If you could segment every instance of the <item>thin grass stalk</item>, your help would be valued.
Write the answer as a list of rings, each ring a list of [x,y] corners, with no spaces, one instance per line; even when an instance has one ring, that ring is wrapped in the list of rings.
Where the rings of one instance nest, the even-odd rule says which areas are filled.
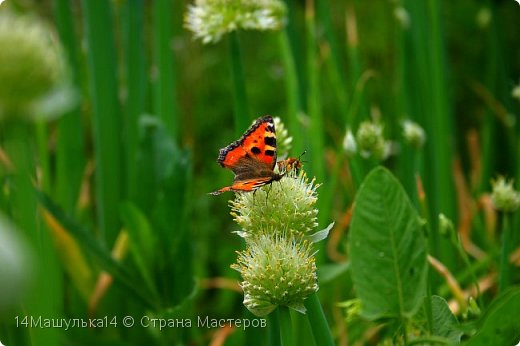
[[[172,47],[172,13],[173,11],[172,2],[168,0],[155,0],[153,5],[154,15],[154,40],[155,64],[157,67],[157,71],[154,95],[155,105],[155,112],[161,120],[173,138],[177,139],[180,132],[180,125],[177,105],[176,100],[174,58]]]
[[[455,200],[451,197],[455,194],[452,176],[452,168],[451,161],[453,157],[452,142],[454,137],[451,121],[451,117],[445,83],[444,50],[442,34],[440,26],[439,6],[437,0],[429,0],[425,2],[416,2],[411,0],[406,2],[406,7],[410,12],[410,16],[415,24],[412,29],[407,31],[407,47],[411,49],[407,53],[411,60],[409,66],[412,70],[405,73],[413,79],[407,80],[409,105],[418,122],[423,125],[428,139],[425,146],[426,153],[432,159],[426,162],[425,173],[425,190],[428,194],[430,219],[432,220],[432,232],[429,237],[429,243],[431,252],[450,268],[454,262],[455,254],[450,249],[449,240],[442,237],[439,232],[437,215],[442,212],[449,218],[453,220],[455,213]]]
[[[302,108],[302,104],[300,98],[300,87],[293,53],[288,32],[288,28],[286,28],[278,33],[278,37],[283,64],[285,73],[287,102],[287,112],[289,129],[289,133],[294,134],[298,134],[302,131],[299,119],[299,115]],[[294,136],[292,144],[294,153],[300,153],[304,151],[303,140],[300,136]]]
[[[145,111],[146,75],[145,49],[144,40],[144,0],[132,0],[126,2],[124,9],[125,11],[124,23],[126,33],[125,40],[127,90],[125,129],[124,137],[125,147],[126,195],[132,200],[137,197],[136,189],[139,185],[137,182],[137,154],[139,143],[139,118]]]
[[[482,166],[481,178],[477,190],[482,192],[487,190],[496,166],[496,161],[495,148],[496,140],[497,120],[492,111],[488,108],[483,119],[481,134],[482,162],[486,162]],[[486,36],[488,40],[487,49],[484,50],[486,54],[486,86],[490,92],[494,93],[497,91],[498,55],[499,54],[497,45],[498,33],[497,24],[495,20],[491,20],[487,29],[488,32]],[[493,12],[493,18],[495,18],[494,4],[490,1],[485,5]]]
[[[408,109],[407,90],[405,72],[406,74],[407,59],[405,41],[405,29],[399,21],[394,20],[395,33],[395,75],[393,88],[394,92],[393,98],[394,100],[394,119],[400,123],[404,117],[409,117],[414,118]],[[408,193],[412,198],[415,205],[418,205],[415,190],[415,176],[417,172],[417,157],[415,148],[405,145],[402,150],[399,156],[397,171],[400,172],[400,180]]]
[[[287,7],[287,23],[284,29],[286,32],[293,56],[295,68],[295,72],[299,84],[298,97],[301,103],[300,111],[306,106],[306,88],[305,61],[304,57],[305,55],[303,39],[304,39],[301,34],[301,28],[299,24],[300,5],[297,0],[284,0]]]
[[[278,316],[280,323],[280,338],[282,346],[290,346],[295,345],[294,332],[292,326],[292,322],[289,308],[285,306],[279,306],[277,310]]]
[[[348,62],[349,78],[347,82],[354,99],[357,93],[357,100],[350,101],[349,112],[345,120],[348,126],[356,128],[363,119],[357,114],[367,115],[368,113],[364,97],[364,84],[362,89],[358,88],[359,82],[362,78],[363,73],[359,55],[359,43],[357,31],[357,24],[355,11],[353,6],[349,4],[347,7],[345,23],[346,35],[347,38],[346,47],[347,58]]]
[[[240,137],[245,129],[251,125],[251,119],[249,113],[245,79],[242,61],[240,45],[238,34],[235,30],[229,34],[229,48],[231,71],[233,91],[234,109],[235,133],[236,137]]]
[[[429,269],[427,279],[428,281],[426,289],[426,296],[424,299],[424,307],[427,324],[428,330],[428,334],[431,335],[433,334],[433,317],[431,299],[432,295],[431,284],[431,277],[432,273]]]
[[[36,121],[36,139],[38,156],[39,170],[38,178],[39,188],[43,191],[49,193],[51,188],[50,173],[50,157],[48,145],[48,134],[46,125],[45,121],[40,119],[41,120]]]
[[[316,45],[316,30],[315,15],[314,0],[307,0],[305,16],[306,23],[307,57],[307,74],[308,78],[307,101],[307,110],[310,120],[310,137],[311,171],[311,176],[315,176],[319,179],[324,179],[324,164],[323,157],[324,153],[323,134],[324,131],[320,100],[320,86],[318,62],[318,53]]]
[[[330,50],[331,78],[332,86],[331,91],[335,92],[338,103],[339,114],[342,115],[347,124],[351,123],[352,119],[349,119],[348,104],[348,94],[346,85],[345,72],[341,62],[342,60],[340,55],[340,51],[338,47],[338,41],[336,36],[334,30],[330,13],[330,5],[328,1],[320,0],[316,0],[317,16],[323,26],[324,31]]]
[[[83,126],[79,106],[65,113],[59,120],[58,125],[58,135],[56,147],[56,174],[55,183],[56,199],[65,210],[70,213],[75,209],[79,193],[85,163]],[[54,15],[60,39],[65,51],[72,76],[73,82],[77,89],[80,90],[79,83],[80,69],[78,55],[78,41],[76,40],[72,13],[69,0],[56,0],[54,7]]]
[[[304,302],[304,304],[307,310],[307,314],[306,314],[310,324],[316,345],[329,346],[334,346],[334,341],[325,316],[318,297],[316,293],[312,293]]]
[[[116,60],[115,45],[113,41],[111,2],[82,0],[85,18],[84,22],[88,48],[87,53],[92,101],[92,110],[94,149],[96,162],[95,181],[97,219],[102,238],[109,244],[113,244],[117,236],[119,229],[118,210],[121,191],[121,144],[119,135],[121,130],[121,124],[120,113],[117,96]]]
[[[499,291],[502,292],[510,285],[511,279],[511,266],[509,262],[509,257],[511,250],[513,238],[512,240],[512,217],[511,213],[502,212],[502,244],[500,261],[499,278]]]
[[[455,217],[455,199],[452,197],[455,193],[452,175],[453,144],[454,136],[453,127],[451,121],[451,111],[449,107],[445,76],[444,47],[441,26],[439,4],[438,0],[429,0],[427,4],[428,8],[428,22],[431,29],[431,35],[428,41],[429,47],[429,59],[431,91],[432,121],[430,128],[431,138],[429,142],[432,152],[431,165],[428,169],[432,171],[431,188],[430,192],[433,197],[433,214],[437,215],[442,212],[450,218]],[[446,265],[451,266],[455,260],[454,254],[447,245],[448,241],[444,240],[438,250],[440,256]],[[435,226],[434,230],[439,229]]]

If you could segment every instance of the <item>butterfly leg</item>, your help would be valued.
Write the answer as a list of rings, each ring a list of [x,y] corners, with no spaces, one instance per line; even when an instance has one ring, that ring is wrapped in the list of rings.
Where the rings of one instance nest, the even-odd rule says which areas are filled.
[[[266,207],[268,203],[269,193],[271,192],[272,188],[272,182],[271,185],[270,183],[266,189]]]

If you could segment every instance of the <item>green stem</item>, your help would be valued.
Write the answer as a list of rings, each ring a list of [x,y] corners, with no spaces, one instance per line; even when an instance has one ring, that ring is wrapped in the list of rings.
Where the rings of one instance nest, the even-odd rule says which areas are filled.
[[[348,62],[349,78],[348,82],[350,90],[352,94],[352,98],[347,116],[345,120],[347,124],[353,128],[357,128],[357,126],[363,118],[361,118],[368,114],[364,93],[363,71],[365,68],[361,63],[359,47],[359,42],[357,34],[357,25],[355,8],[351,3],[347,7],[346,26],[347,30],[346,34],[347,38],[346,47],[346,53]]]
[[[472,267],[467,254],[462,245],[462,243],[460,240],[460,235],[459,237],[455,230],[452,234],[455,234],[457,238],[456,240],[457,240],[456,246],[460,256],[462,259],[466,267],[470,274],[471,279],[474,285],[476,290],[476,294],[478,302],[481,307],[483,306],[483,303],[477,277],[476,276],[475,272]]]
[[[88,68],[92,101],[92,120],[96,166],[95,184],[97,221],[101,236],[108,244],[113,244],[119,232],[119,219],[117,211],[119,207],[121,188],[121,144],[119,134],[121,130],[121,120],[117,94],[118,90],[116,60],[116,54],[112,28],[113,29],[111,2],[97,1],[82,0],[82,7],[85,17],[84,21],[87,46]]]
[[[50,162],[49,151],[47,146],[48,136],[46,124],[43,120],[38,120],[36,123],[36,138],[40,171],[41,169],[41,189],[49,194],[51,185],[50,178]]]
[[[326,346],[330,346],[334,345],[333,338],[320,302],[316,293],[312,293],[304,302],[304,304],[307,310],[307,317],[311,326],[314,339],[317,345]]]
[[[508,213],[502,213],[502,245],[501,260],[499,276],[499,289],[502,293],[508,286],[510,282],[510,270],[509,257],[511,246],[511,215]]]
[[[306,20],[307,62],[308,88],[307,93],[307,110],[310,120],[310,127],[312,130],[312,135],[309,136],[310,146],[311,166],[312,170],[311,175],[319,178],[317,179],[325,179],[324,172],[325,173],[323,155],[324,155],[323,134],[323,118],[321,113],[320,94],[320,79],[318,65],[318,55],[316,43],[316,24],[314,0],[307,0],[306,3],[305,22]],[[320,213],[319,218],[319,223],[323,220]]]
[[[238,138],[243,132],[250,124],[250,118],[248,108],[245,80],[242,63],[239,39],[237,33],[234,31],[229,34],[230,42],[230,57],[234,97],[234,109],[235,129],[235,133]]]
[[[433,319],[432,308],[431,299],[432,295],[431,284],[431,272],[432,271],[428,270],[428,276],[427,295],[425,298],[425,313],[427,321],[429,335],[433,335]]]
[[[279,308],[269,315],[269,345],[272,346],[279,346],[281,345],[280,338],[280,327]]]
[[[172,2],[168,0],[156,0],[154,3],[154,40],[155,60],[158,70],[155,94],[155,111],[173,138],[177,138],[179,133],[179,125],[178,114],[175,98],[176,93],[175,88],[174,56],[171,48],[172,32]]]
[[[280,337],[282,345],[287,346],[295,345],[295,342],[293,332],[291,317],[289,308],[285,306],[279,306],[277,310],[278,315],[280,323]]]
[[[331,69],[330,80],[332,84],[331,91],[335,93],[338,101],[339,111],[337,112],[342,115],[344,120],[347,124],[351,123],[352,119],[349,119],[347,90],[345,78],[345,72],[341,63],[342,59],[339,53],[338,42],[333,26],[331,15],[331,7],[328,1],[320,0],[316,0],[316,6],[317,16],[322,26],[330,48],[330,57]]]
[[[441,25],[440,2],[436,0],[430,0],[423,5],[427,8],[429,31],[429,38],[427,42],[429,54],[428,61],[431,87],[430,91],[432,115],[428,130],[430,136],[431,154],[434,160],[430,161],[430,167],[432,179],[430,183],[430,190],[433,198],[432,209],[436,216],[442,211],[452,219],[455,213],[454,192],[454,187],[452,179],[452,145],[453,135],[451,111],[447,94],[444,55],[444,44]],[[433,254],[438,256],[449,268],[455,263],[453,254],[445,242],[436,231],[433,235],[436,250]],[[434,230],[439,229],[435,226]]]
[[[12,178],[12,189],[10,201],[11,205],[11,216],[20,230],[24,233],[34,252],[33,271],[33,279],[38,285],[38,289],[30,291],[22,303],[27,312],[27,316],[60,316],[60,304],[58,298],[62,292],[56,287],[61,273],[56,263],[55,253],[47,233],[43,232],[39,224],[37,216],[37,202],[33,184],[35,172],[33,142],[34,134],[32,126],[23,120],[15,119],[7,124],[4,129],[5,143],[6,152],[12,160],[15,168]],[[53,345],[58,343],[59,335],[59,329],[28,328],[27,332],[30,336],[32,345]]]
[[[54,186],[56,193],[56,199],[67,212],[72,213],[75,209],[80,189],[85,164],[84,137],[82,121],[79,105],[65,114],[59,119],[58,126],[58,136],[56,146],[56,163],[55,182]],[[71,4],[69,0],[55,0],[55,20],[61,42],[67,55],[75,87],[79,90],[81,89],[79,81],[81,72],[79,65],[78,41],[75,35],[74,16],[72,15]]]
[[[128,97],[126,101],[126,116],[124,127],[126,179],[126,196],[133,200],[137,195],[138,182],[137,173],[137,159],[139,144],[139,118],[145,112],[146,86],[146,65],[144,35],[144,0],[127,1],[124,8],[126,15],[124,19],[126,32],[125,49],[127,63],[126,70]]]
[[[402,332],[403,338],[403,340],[405,345],[408,344],[407,321],[405,317],[404,318],[403,316],[401,320],[403,333]]]
[[[300,90],[299,82],[293,53],[289,39],[289,35],[286,28],[285,30],[281,31],[279,35],[279,42],[285,74],[286,84],[287,106],[287,115],[289,119],[289,127],[290,133],[294,134],[301,133],[301,125],[300,127],[298,116],[301,109]],[[303,139],[299,136],[293,136],[293,149],[295,153],[303,152]]]

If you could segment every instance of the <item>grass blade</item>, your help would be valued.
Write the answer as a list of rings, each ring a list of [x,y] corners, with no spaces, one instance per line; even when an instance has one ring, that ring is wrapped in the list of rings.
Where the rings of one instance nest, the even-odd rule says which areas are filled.
[[[172,40],[172,2],[168,0],[155,0],[153,5],[154,15],[154,41],[155,63],[157,67],[157,71],[154,94],[155,108],[155,112],[161,120],[173,138],[177,138],[180,132],[176,98],[174,59],[171,42]]]
[[[82,0],[85,17],[85,30],[87,39],[88,51],[87,50],[90,84],[90,89],[92,97],[92,109],[94,144],[96,163],[95,177],[97,217],[99,227],[103,237],[108,244],[112,244],[115,240],[119,231],[118,208],[121,192],[121,144],[119,135],[121,127],[120,113],[117,96],[116,57],[112,30],[113,26],[110,2]]]

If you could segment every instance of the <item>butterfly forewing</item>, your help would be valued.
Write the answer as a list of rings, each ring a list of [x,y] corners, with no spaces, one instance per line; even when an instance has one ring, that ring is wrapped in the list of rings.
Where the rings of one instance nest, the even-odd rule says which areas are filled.
[[[265,116],[256,120],[254,124],[248,129],[240,139],[220,150],[217,161],[220,165],[233,171],[235,175],[233,186],[222,188],[213,194],[218,194],[227,191],[252,191],[275,180],[280,180],[282,176],[273,172],[277,157],[276,150],[276,135],[274,122],[271,116]]]

